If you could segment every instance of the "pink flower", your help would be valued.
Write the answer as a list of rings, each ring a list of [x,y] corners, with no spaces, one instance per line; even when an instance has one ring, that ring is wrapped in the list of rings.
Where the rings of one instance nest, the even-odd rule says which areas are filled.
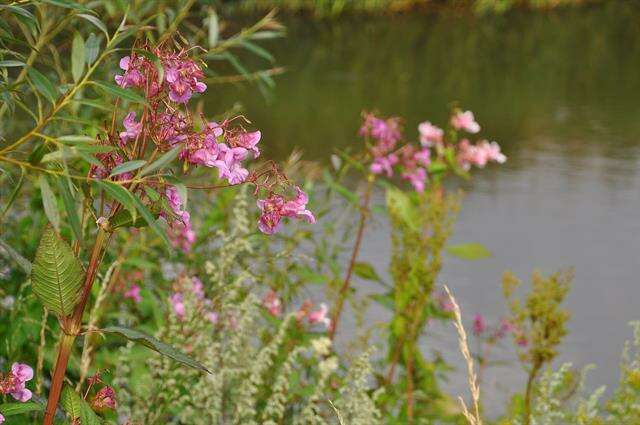
[[[183,295],[179,291],[170,296],[169,300],[174,313],[180,320],[183,320],[186,313]]]
[[[186,133],[187,127],[187,119],[178,111],[172,113],[164,112],[150,115],[153,125],[152,136],[157,143],[162,144],[168,144],[169,147],[172,147],[179,143],[186,141],[188,137]]]
[[[402,176],[404,179],[408,180],[417,192],[424,192],[425,188],[427,176],[425,168],[417,168],[412,171],[403,173]]]
[[[194,92],[203,93],[208,86],[199,80],[203,78],[204,74],[198,65],[193,60],[177,57],[169,57],[165,62],[165,79],[169,86],[169,99],[174,102],[179,103],[184,103],[188,102]]]
[[[26,382],[31,380],[33,377],[33,370],[29,365],[18,363],[13,363],[10,373],[3,378],[0,376],[0,394],[10,394],[15,399],[21,402],[26,402],[32,398],[32,392],[26,388]]]
[[[115,80],[118,85],[124,88],[131,87],[144,87],[145,79],[141,69],[143,58],[134,57],[133,60],[130,56],[126,56],[120,59],[119,65],[121,69],[125,71],[123,75],[116,75]]]
[[[99,390],[93,398],[91,402],[91,407],[95,410],[99,412],[103,412],[107,410],[115,410],[117,406],[116,396],[115,392],[113,388],[109,386],[105,386]]]
[[[302,219],[312,224],[316,221],[313,213],[305,208],[308,201],[307,195],[298,187],[296,187],[296,198],[290,201],[286,201],[281,195],[273,194],[268,198],[263,200],[258,200],[257,204],[261,211],[258,228],[265,234],[275,234],[279,229],[279,225],[283,217]]]
[[[277,295],[273,290],[269,290],[264,299],[263,304],[267,309],[272,316],[279,317],[282,313],[282,306],[281,302],[277,296]]]
[[[485,140],[481,141],[476,145],[471,144],[468,139],[462,139],[458,145],[458,153],[457,157],[459,162],[463,169],[468,170],[473,165],[482,168],[490,161],[501,163],[505,162],[507,158],[500,151],[499,145],[495,142],[490,143]]]
[[[331,321],[328,315],[328,308],[325,303],[321,303],[318,310],[312,311],[308,314],[308,320],[310,324],[314,324],[319,323],[323,324],[328,330],[331,325]]]
[[[389,118],[385,120],[377,117],[374,114],[368,113],[364,115],[364,121],[359,131],[360,136],[371,137],[377,140],[381,146],[380,147],[388,152],[393,149],[402,136],[400,122],[399,118],[395,117]]]
[[[125,130],[119,134],[120,141],[119,142],[120,147],[124,147],[129,140],[135,140],[141,132],[142,128],[142,123],[138,122],[135,122],[136,112],[132,111],[125,116],[123,123]]]
[[[469,111],[462,112],[460,111],[454,115],[451,119],[451,123],[453,127],[457,130],[464,130],[470,133],[474,134],[480,132],[480,126],[475,120],[473,112]]]
[[[442,144],[444,132],[443,130],[427,121],[426,121],[419,124],[418,128],[420,135],[420,141],[423,146],[429,147]]]
[[[257,146],[261,138],[261,131],[249,132],[245,132],[243,131],[233,136],[230,142],[236,146],[241,147],[247,150],[252,152],[254,159],[260,155],[260,151]]]
[[[5,418],[1,413],[0,415],[0,424],[4,423],[5,422]]]
[[[393,174],[393,166],[398,163],[398,156],[392,153],[387,156],[376,157],[370,167],[371,172],[375,174],[382,174],[384,173],[387,177],[391,177]]]
[[[486,322],[484,318],[481,314],[477,313],[474,317],[473,322],[473,331],[474,335],[479,336],[486,330]]]
[[[204,284],[202,282],[198,277],[192,275],[191,279],[192,287],[192,291],[196,298],[201,300],[205,298]]]
[[[141,288],[136,284],[132,284],[130,288],[125,292],[124,297],[132,299],[136,304],[140,303],[142,301],[141,292]]]
[[[494,141],[492,142],[484,141],[480,143],[482,143],[482,147],[484,150],[488,159],[488,160],[496,162],[501,164],[506,162],[507,158],[501,151],[500,147],[498,143]]]

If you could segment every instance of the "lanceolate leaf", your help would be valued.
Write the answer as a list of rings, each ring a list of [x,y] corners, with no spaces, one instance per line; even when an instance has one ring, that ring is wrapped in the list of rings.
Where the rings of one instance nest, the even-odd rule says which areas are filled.
[[[113,84],[100,81],[97,81],[93,83],[110,94],[123,99],[143,104],[146,104],[147,102],[143,97],[137,94],[133,91],[129,89],[124,89],[120,87]]]
[[[179,153],[182,148],[178,146],[166,152],[155,161],[143,169],[140,173],[141,177],[150,173],[165,166],[171,162],[177,157]]]
[[[39,180],[42,199],[44,210],[47,217],[55,229],[58,233],[60,229],[60,217],[59,212],[57,206],[57,201],[55,196],[50,186],[45,174],[41,174]]]
[[[72,74],[74,82],[78,82],[82,76],[84,71],[85,61],[85,43],[83,38],[81,34],[76,32],[73,39],[72,45],[71,56]]]
[[[29,68],[28,75],[38,91],[46,97],[51,103],[55,103],[58,96],[54,84],[44,75],[38,71],[34,68]]]
[[[68,244],[61,239],[50,226],[46,226],[34,259],[31,276],[34,293],[48,309],[61,316],[65,316],[71,313],[79,298],[84,273],[79,261],[74,255]]]
[[[127,339],[141,344],[161,354],[171,358],[181,363],[196,369],[209,373],[211,373],[206,367],[199,362],[189,357],[180,351],[173,347],[139,331],[127,328],[116,326],[111,326],[101,330],[102,332],[116,334],[121,336]]]
[[[14,402],[12,403],[6,403],[0,404],[0,414],[6,417],[11,416],[32,412],[39,411],[44,411],[45,405],[33,402],[28,402],[22,403]]]
[[[61,194],[69,222],[74,235],[79,242],[83,242],[80,218],[78,215],[77,206],[73,193],[71,192],[72,188],[69,177],[59,176],[57,180],[59,190]]]
[[[113,168],[111,172],[110,176],[115,176],[121,174],[138,169],[145,165],[147,161],[141,160],[134,160],[132,161],[125,162]]]
[[[16,251],[5,241],[0,237],[0,246],[2,249],[0,252],[4,251],[9,257],[21,267],[26,274],[30,274],[32,269],[32,264],[25,258]]]
[[[101,423],[100,419],[84,399],[79,396],[74,390],[67,385],[65,385],[61,394],[60,403],[69,416],[75,421],[79,420],[82,425],[98,425]]]
[[[130,216],[135,222],[137,214],[137,210],[134,198],[132,194],[128,190],[121,186],[115,183],[106,180],[104,181],[96,181],[96,184],[102,188],[110,195],[116,200],[122,204],[130,213]]]
[[[109,35],[106,25],[98,18],[92,15],[84,14],[79,14],[76,16],[84,18],[93,24],[104,33],[108,39]]]
[[[91,65],[97,59],[100,49],[100,39],[93,33],[91,33],[88,38],[85,44],[85,59],[88,65]]]

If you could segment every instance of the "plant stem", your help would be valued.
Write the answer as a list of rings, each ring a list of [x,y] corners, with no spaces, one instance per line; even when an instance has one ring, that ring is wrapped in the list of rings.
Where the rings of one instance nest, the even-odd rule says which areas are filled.
[[[369,175],[366,187],[360,209],[359,221],[355,243],[352,252],[348,268],[346,274],[339,292],[335,307],[334,306],[331,322],[329,337],[333,341],[336,333],[350,284],[352,276],[358,256],[362,241],[367,217],[369,213],[369,206],[374,180],[374,175]]]
[[[71,351],[76,336],[63,333],[60,341],[58,357],[56,363],[52,380],[47,407],[45,412],[43,425],[51,425],[53,424],[58,402],[64,381],[65,374]]]
[[[524,404],[524,425],[530,425],[531,421],[531,400],[533,389],[533,385],[540,369],[542,365],[542,363],[536,360],[531,371],[528,378],[526,388]]]
[[[57,361],[55,366],[46,410],[44,418],[43,425],[53,425],[55,414],[60,396],[72,347],[75,340],[81,328],[83,313],[88,300],[95,277],[102,258],[103,249],[108,241],[107,231],[100,225],[92,251],[88,267],[85,276],[83,291],[80,300],[75,309],[72,316],[68,317],[63,320],[63,333],[61,337]]]

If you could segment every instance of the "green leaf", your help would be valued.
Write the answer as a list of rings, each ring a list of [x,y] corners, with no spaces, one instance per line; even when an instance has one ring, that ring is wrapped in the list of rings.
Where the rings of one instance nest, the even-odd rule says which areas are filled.
[[[143,104],[147,104],[147,101],[143,97],[128,89],[124,89],[118,86],[113,84],[100,81],[94,81],[93,83],[108,93],[122,99]]]
[[[134,160],[132,161],[125,162],[113,168],[110,177],[118,175],[138,169],[142,167],[146,164],[146,160]]]
[[[219,21],[218,16],[214,8],[209,8],[208,25],[208,42],[209,48],[213,48],[217,44],[219,37]]]
[[[165,166],[174,160],[178,155],[183,148],[179,146],[176,146],[162,155],[155,161],[143,169],[140,173],[140,177],[144,176],[152,172]]]
[[[82,234],[81,222],[78,214],[76,201],[71,191],[71,183],[69,178],[64,176],[58,176],[57,181],[58,187],[61,194],[69,222],[71,228],[75,236],[76,240],[82,243],[83,239]]]
[[[492,256],[491,252],[483,245],[478,243],[469,243],[465,244],[452,245],[448,246],[445,249],[448,254],[461,259],[468,260],[477,260],[487,258]]]
[[[67,385],[65,385],[61,393],[60,402],[63,408],[67,413],[71,417],[72,421],[79,421],[78,423],[85,425],[97,425],[101,424],[101,420],[91,408],[87,402],[71,388]]]
[[[91,33],[88,38],[85,44],[85,59],[87,64],[90,65],[94,63],[98,56],[100,49],[100,39],[93,33]]]
[[[85,19],[90,22],[103,32],[107,38],[108,40],[109,36],[108,30],[106,26],[100,19],[95,16],[86,14],[78,14],[77,16]]]
[[[110,220],[110,224],[114,230],[115,229],[125,227],[132,227],[139,228],[148,226],[147,221],[141,217],[133,218],[128,210],[124,209],[117,212]]]
[[[84,70],[85,62],[85,43],[83,38],[80,33],[76,32],[73,39],[72,43],[71,56],[71,64],[73,80],[77,83],[81,78],[83,74]]]
[[[4,249],[0,251],[0,253],[4,252],[20,266],[26,274],[30,274],[32,269],[32,264],[25,258],[16,251],[5,241],[0,237],[0,247]]]
[[[265,49],[255,44],[245,40],[240,43],[245,48],[258,56],[263,58],[270,62],[275,62],[275,58]]]
[[[152,229],[159,235],[169,250],[172,250],[172,246],[169,240],[165,231],[161,228],[156,219],[149,210],[138,197],[134,194],[133,196],[136,207],[138,211],[147,222]]]
[[[57,200],[50,186],[45,174],[41,174],[39,180],[40,189],[41,193],[44,210],[47,217],[54,228],[58,233],[60,230],[60,215],[57,206]]]
[[[137,209],[134,196],[126,189],[120,185],[109,181],[104,180],[102,181],[96,181],[95,183],[104,190],[116,200],[122,204],[124,208],[125,208],[129,211],[133,221],[135,221],[137,216]]]
[[[25,170],[24,166],[21,166],[21,172],[20,177],[18,181],[14,186],[12,191],[0,215],[0,217],[4,217],[8,211],[15,201],[19,192],[22,187],[24,180],[25,174]]]
[[[354,273],[358,276],[364,279],[368,280],[377,281],[381,281],[381,279],[371,264],[363,262],[359,262],[354,265]]]
[[[393,298],[391,294],[387,293],[388,294],[371,294],[370,297],[371,298],[379,304],[392,312],[396,311],[395,310],[395,304]]]
[[[57,100],[58,94],[53,83],[44,75],[34,68],[29,68],[28,73],[29,77],[35,86],[37,90],[49,100],[53,104]]]
[[[80,11],[91,12],[91,10],[84,6],[73,1],[69,0],[38,0],[42,3],[45,3],[56,6]]]
[[[0,61],[0,67],[20,67],[25,66],[25,63],[21,61],[15,60],[4,60]]]
[[[103,329],[100,331],[107,333],[117,334],[127,339],[141,344],[163,355],[171,358],[183,364],[204,372],[211,373],[203,364],[189,357],[175,348],[154,338],[139,331],[117,326],[112,326]]]
[[[51,227],[47,226],[44,231],[34,259],[31,276],[34,292],[47,308],[60,316],[68,316],[72,311],[79,299],[84,272],[79,261],[74,255],[68,244],[61,239]]]
[[[6,403],[0,404],[0,413],[5,417],[17,415],[25,413],[40,411],[44,411],[45,405],[34,402],[29,402],[19,403],[15,402],[13,403]]]
[[[414,230],[416,230],[419,222],[419,213],[408,195],[402,191],[390,186],[387,189],[386,196],[387,206],[390,212],[397,216],[409,227]]]
[[[66,136],[61,136],[57,138],[58,141],[64,143],[72,144],[94,142],[95,138],[89,136],[83,135],[64,135]]]
[[[9,10],[15,14],[22,16],[30,20],[34,23],[37,23],[37,20],[33,14],[27,10],[23,8],[17,6],[9,5],[2,5],[1,4],[0,9],[7,9]]]

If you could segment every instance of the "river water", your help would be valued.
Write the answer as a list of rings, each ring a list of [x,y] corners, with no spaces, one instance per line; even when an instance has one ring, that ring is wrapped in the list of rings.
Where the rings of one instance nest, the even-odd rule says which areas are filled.
[[[477,311],[496,321],[505,312],[499,285],[503,271],[508,269],[526,279],[535,268],[547,273],[564,266],[575,266],[575,280],[566,304],[572,313],[570,332],[561,346],[559,362],[570,361],[578,367],[593,363],[598,366],[589,376],[589,386],[616,386],[621,349],[631,334],[627,322],[640,319],[640,283],[637,271],[640,248],[640,101],[640,9],[635,1],[611,1],[602,6],[535,13],[513,12],[502,16],[480,17],[464,12],[361,18],[352,17],[326,22],[286,17],[289,37],[270,46],[279,64],[288,68],[278,79],[273,98],[267,103],[253,87],[236,87],[217,92],[224,108],[236,100],[244,105],[246,113],[263,131],[267,155],[282,158],[297,146],[307,159],[326,161],[332,149],[360,143],[355,136],[361,109],[373,109],[405,117],[408,135],[414,136],[416,123],[426,119],[443,124],[450,101],[457,101],[466,109],[474,110],[486,136],[498,141],[509,158],[508,163],[478,172],[466,195],[453,238],[454,242],[479,242],[488,247],[494,256],[476,263],[447,258],[441,281],[447,283],[460,301],[467,325]],[[495,416],[514,387],[523,390],[525,375],[515,361],[488,371],[483,388],[490,413]],[[438,327],[431,331],[435,336],[423,347],[426,354],[439,349],[456,368],[447,387],[467,395],[464,364],[457,350],[453,327]],[[363,258],[384,271],[389,253],[388,232],[384,225],[373,228],[365,238]],[[496,350],[497,359],[514,361],[514,353],[506,348]],[[367,314],[373,321],[385,318],[382,310],[372,309]]]

